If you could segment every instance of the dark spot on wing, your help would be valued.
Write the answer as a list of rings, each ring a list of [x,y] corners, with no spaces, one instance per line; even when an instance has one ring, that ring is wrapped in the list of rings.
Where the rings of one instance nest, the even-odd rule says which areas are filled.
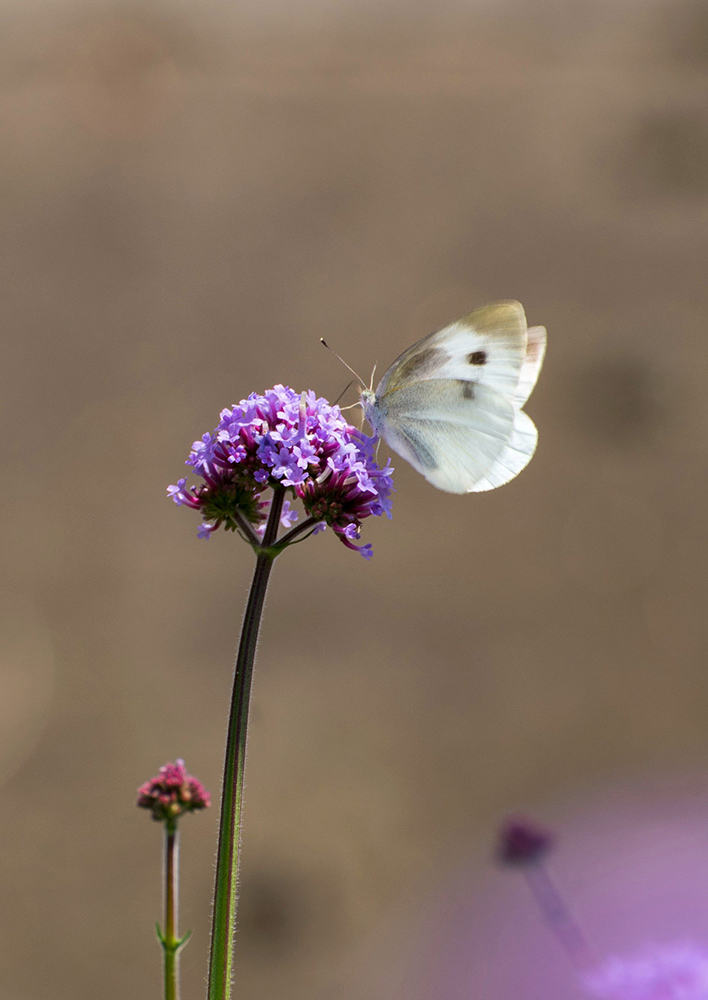
[[[470,400],[474,399],[475,393],[474,386],[472,382],[461,380],[459,384],[461,385],[462,391],[462,395],[464,399]]]
[[[467,361],[472,365],[478,366],[485,365],[487,361],[487,352],[483,350],[476,350],[468,355]]]
[[[396,371],[396,381],[407,381],[431,375],[444,365],[448,355],[444,349],[438,348],[429,348],[415,354],[399,365]]]

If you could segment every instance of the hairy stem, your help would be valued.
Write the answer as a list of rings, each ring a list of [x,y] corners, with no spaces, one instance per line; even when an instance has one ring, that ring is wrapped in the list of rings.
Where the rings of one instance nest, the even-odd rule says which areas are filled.
[[[208,1000],[230,1000],[232,993],[233,940],[236,922],[243,793],[243,784],[251,685],[258,635],[270,573],[276,553],[272,548],[277,536],[284,495],[283,487],[275,487],[269,517],[262,544],[257,550],[256,566],[247,603],[236,660],[225,757],[212,926],[208,995]]]

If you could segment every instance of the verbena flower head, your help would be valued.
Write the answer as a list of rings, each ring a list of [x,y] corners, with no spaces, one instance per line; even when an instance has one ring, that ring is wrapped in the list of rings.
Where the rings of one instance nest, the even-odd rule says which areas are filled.
[[[523,818],[510,818],[503,826],[500,832],[497,856],[501,863],[523,866],[537,863],[551,849],[554,839],[552,834],[535,823]]]
[[[240,516],[259,530],[266,519],[269,503],[264,494],[268,487],[279,485],[301,500],[308,517],[318,524],[319,531],[329,525],[344,544],[367,557],[371,555],[371,545],[355,546],[363,520],[370,516],[391,515],[392,470],[389,462],[384,469],[377,465],[374,452],[377,441],[347,423],[339,407],[319,398],[311,391],[300,394],[280,384],[260,395],[256,394],[221,412],[219,426],[194,443],[186,463],[204,482],[188,488],[186,476],[167,490],[175,502],[199,510],[203,519],[199,534],[206,538],[222,525],[226,530],[238,530]],[[280,522],[287,528],[298,516],[286,500]]]
[[[583,978],[583,984],[588,995],[599,1000],[708,1000],[708,951],[691,945],[679,944],[647,948],[636,954],[625,957],[612,957]]]
[[[154,821],[173,821],[185,813],[200,810],[210,806],[210,796],[202,784],[194,777],[188,774],[183,760],[179,759],[172,763],[167,763],[160,768],[157,776],[151,779],[139,788],[137,803],[138,807],[150,810]]]

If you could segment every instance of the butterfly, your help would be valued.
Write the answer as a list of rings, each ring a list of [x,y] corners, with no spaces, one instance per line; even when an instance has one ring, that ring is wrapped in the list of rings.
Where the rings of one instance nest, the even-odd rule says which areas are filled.
[[[510,481],[528,465],[537,445],[537,429],[522,408],[536,384],[545,353],[546,333],[545,327],[528,327],[522,305],[515,301],[502,301],[482,307],[437,332],[425,337],[401,354],[386,371],[376,389],[362,389],[360,398],[365,416],[377,436],[381,438],[437,488],[454,494],[491,490]]]

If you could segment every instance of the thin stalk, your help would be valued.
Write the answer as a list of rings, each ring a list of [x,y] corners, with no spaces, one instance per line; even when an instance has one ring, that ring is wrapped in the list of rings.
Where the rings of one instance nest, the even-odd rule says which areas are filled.
[[[178,903],[179,836],[177,824],[165,822],[164,879],[164,903],[165,909],[163,930],[161,940],[164,957],[164,1000],[179,1000],[179,954],[181,943],[177,935]]]
[[[259,545],[261,543],[252,526],[241,513],[239,510],[233,512],[233,516],[236,521],[245,540],[254,547]]]
[[[543,864],[529,865],[525,873],[529,886],[539,908],[548,925],[555,934],[574,965],[580,969],[586,969],[592,965],[594,960],[592,952],[579,925],[573,916],[555,884],[549,872]]]
[[[233,942],[236,920],[243,795],[243,784],[252,675],[258,635],[270,573],[277,550],[273,548],[277,535],[285,490],[275,486],[268,520],[262,543],[257,549],[256,565],[244,617],[235,667],[225,758],[212,924],[208,994],[208,1000],[229,1000],[232,994]]]
[[[294,541],[298,536],[313,528],[320,522],[315,517],[308,517],[308,518],[285,534],[278,542],[278,546],[283,548]]]

